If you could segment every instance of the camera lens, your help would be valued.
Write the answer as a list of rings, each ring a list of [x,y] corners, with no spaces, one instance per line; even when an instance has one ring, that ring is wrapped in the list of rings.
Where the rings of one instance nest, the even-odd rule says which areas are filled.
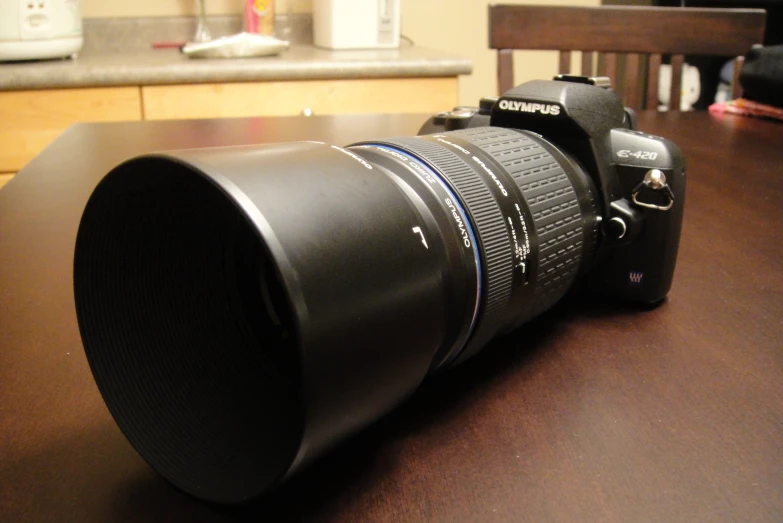
[[[92,373],[112,416],[139,454],[173,484],[198,498],[231,504],[256,497],[350,434],[377,419],[411,394],[427,374],[466,360],[499,333],[513,329],[554,304],[590,264],[595,252],[598,211],[592,181],[572,158],[535,134],[509,129],[484,127],[426,136],[363,143],[344,148],[316,142],[179,151],[136,158],[117,167],[101,181],[86,206],[77,237],[74,265],[74,288],[79,326]]]
[[[599,222],[595,188],[591,180],[573,159],[536,134],[498,127],[481,127],[412,138],[400,138],[383,142],[380,146],[396,148],[430,166],[458,192],[467,209],[478,236],[484,268],[482,276],[485,288],[480,305],[481,314],[466,346],[455,347],[443,363],[461,362],[478,352],[494,336],[520,325],[554,305],[568,290],[578,275],[586,270],[594,256]],[[371,151],[374,144],[366,144]]]

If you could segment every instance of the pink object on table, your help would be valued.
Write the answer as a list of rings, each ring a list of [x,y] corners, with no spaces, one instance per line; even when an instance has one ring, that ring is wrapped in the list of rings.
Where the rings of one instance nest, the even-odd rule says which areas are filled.
[[[772,106],[751,101],[743,98],[720,103],[715,103],[709,106],[709,112],[713,114],[735,114],[748,116],[775,119],[783,121],[783,109]]]

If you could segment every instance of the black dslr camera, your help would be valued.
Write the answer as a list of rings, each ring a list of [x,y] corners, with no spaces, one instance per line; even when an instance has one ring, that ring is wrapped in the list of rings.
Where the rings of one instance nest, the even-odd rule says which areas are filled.
[[[482,98],[479,107],[458,107],[430,118],[420,130],[420,135],[492,126],[517,129],[532,133],[556,148],[588,174],[593,184],[589,189],[598,203],[597,217],[600,232],[598,241],[604,248],[589,276],[591,285],[599,292],[652,304],[663,299],[671,287],[679,242],[685,196],[685,161],[679,148],[669,140],[635,130],[635,115],[632,110],[623,107],[618,97],[609,87],[609,78],[560,75],[553,81],[531,81],[513,88],[500,97]]]
[[[600,79],[562,77],[557,80],[529,82],[475,108],[460,108],[432,117],[419,136],[370,141],[343,147],[314,141],[244,147],[181,150],[140,156],[115,167],[98,185],[86,205],[77,236],[74,264],[74,294],[81,335],[95,380],[115,420],[138,452],[167,479],[193,496],[224,503],[244,501],[264,493],[343,438],[379,418],[414,391],[426,375],[467,360],[494,338],[553,306],[578,280],[586,278],[600,291],[645,303],[664,299],[672,281],[683,211],[685,182],[681,152],[669,141],[632,130],[632,118],[613,91],[598,86]]]

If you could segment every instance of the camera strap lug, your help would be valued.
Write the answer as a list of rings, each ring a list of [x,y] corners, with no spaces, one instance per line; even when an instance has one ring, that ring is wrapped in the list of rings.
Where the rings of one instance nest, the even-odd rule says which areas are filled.
[[[645,175],[642,181],[633,189],[632,196],[632,201],[638,206],[651,209],[663,211],[668,211],[674,205],[674,196],[673,192],[666,182],[666,177],[664,173],[658,169],[650,169]],[[662,205],[641,201],[638,196],[643,191],[659,194],[663,193],[668,198],[668,203]]]

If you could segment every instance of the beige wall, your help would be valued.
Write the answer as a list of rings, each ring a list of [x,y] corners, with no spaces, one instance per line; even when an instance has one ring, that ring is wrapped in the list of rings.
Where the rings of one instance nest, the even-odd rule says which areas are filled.
[[[402,33],[413,40],[417,45],[444,50],[470,58],[474,63],[473,75],[460,77],[460,103],[475,105],[481,96],[496,93],[495,52],[488,49],[487,24],[487,10],[488,0],[402,0]],[[82,0],[82,12],[85,17],[124,17],[194,15],[196,0],[132,0],[124,2],[101,0]],[[515,79],[519,82],[536,78],[551,78],[556,72],[557,57],[555,52],[517,52],[515,56]],[[242,0],[205,0],[208,14],[240,13],[243,4]],[[503,0],[503,3],[517,3],[563,5],[599,5],[601,0]],[[312,0],[277,0],[277,11],[312,12]]]
[[[485,0],[402,0],[402,33],[414,40],[417,45],[445,50],[470,58],[474,63],[473,74],[460,79],[460,104],[476,105],[481,96],[496,94],[496,52],[488,49],[488,30],[487,7],[488,3],[571,5],[600,5],[600,0],[527,0],[496,0],[492,2]],[[515,79],[518,83],[535,78],[552,78],[557,72],[557,52],[515,52]]]

